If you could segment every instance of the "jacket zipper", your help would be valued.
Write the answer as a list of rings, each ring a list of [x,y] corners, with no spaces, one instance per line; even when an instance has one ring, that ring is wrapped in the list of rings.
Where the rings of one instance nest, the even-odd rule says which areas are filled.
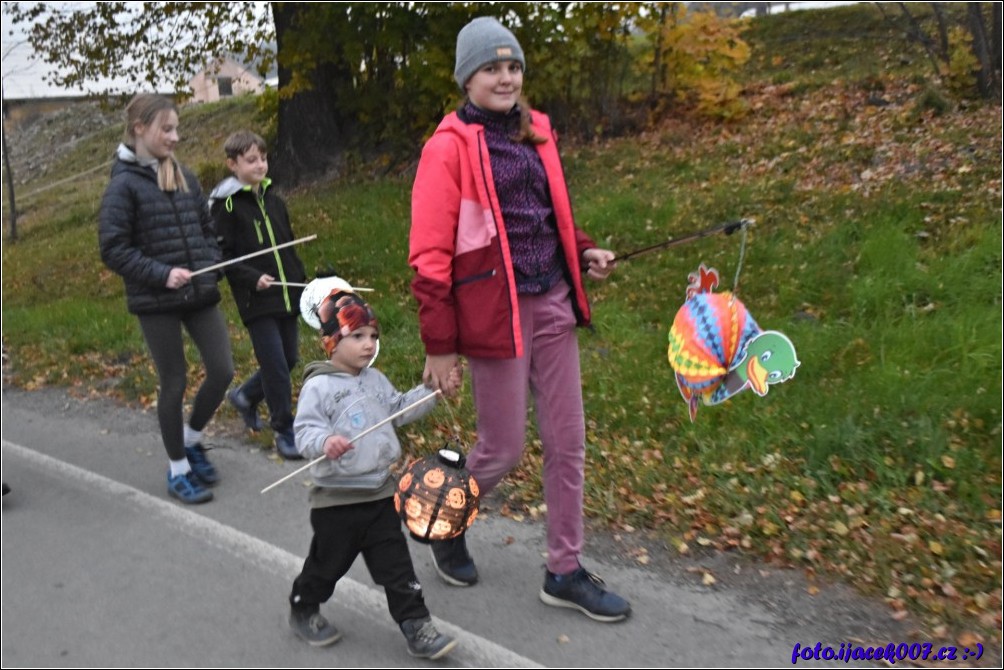
[[[187,260],[191,270],[196,270],[194,260],[192,256],[191,249],[180,217],[175,199],[176,191],[166,193],[171,204],[176,224],[178,228],[180,236],[184,246]],[[192,281],[190,283],[196,296],[200,293],[197,282]]]
[[[485,190],[489,200],[489,205],[494,204],[501,212],[501,205],[496,201],[492,203],[493,189],[488,182],[484,166],[488,158],[485,154],[486,146],[483,130],[477,132],[477,140],[479,156],[479,167]],[[501,257],[501,265],[506,276],[507,288],[506,295],[509,302],[511,316],[509,329],[514,330],[513,321],[518,313],[518,306],[512,304],[508,288],[515,280],[509,274],[505,261],[502,246],[501,235],[497,232],[498,244],[498,252]],[[512,353],[515,357],[516,351],[516,337],[515,332],[510,332]],[[504,230],[504,223],[496,222],[497,229]],[[476,280],[479,276],[464,279],[464,283]],[[493,219],[495,208],[491,208]],[[491,274],[495,273],[494,268]]]
[[[283,265],[280,257],[279,250],[275,249],[273,253],[276,263],[280,280],[283,284],[282,288],[285,307],[287,312],[292,312],[292,310],[289,293],[289,288],[286,284],[286,278]],[[269,238],[270,244],[273,247],[277,245],[271,223],[264,204],[264,187],[259,197],[256,193],[255,198],[261,211]]]
[[[460,286],[477,281],[492,277],[496,275],[496,268],[489,271],[454,281],[454,286]]]

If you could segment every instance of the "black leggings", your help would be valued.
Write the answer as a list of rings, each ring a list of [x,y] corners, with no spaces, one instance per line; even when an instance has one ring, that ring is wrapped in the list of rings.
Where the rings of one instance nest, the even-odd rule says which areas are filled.
[[[148,348],[153,358],[159,379],[158,417],[164,445],[171,460],[185,459],[183,406],[187,380],[187,365],[181,326],[185,327],[198,349],[206,372],[205,378],[194,399],[189,425],[194,430],[201,431],[209,421],[221,403],[234,374],[234,368],[227,325],[223,315],[215,305],[197,311],[140,315],[139,322]]]

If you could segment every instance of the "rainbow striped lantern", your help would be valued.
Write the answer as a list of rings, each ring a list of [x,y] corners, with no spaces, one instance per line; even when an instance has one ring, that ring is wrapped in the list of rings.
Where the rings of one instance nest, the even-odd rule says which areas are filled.
[[[419,460],[410,465],[400,479],[394,497],[396,510],[414,539],[423,542],[451,539],[459,535],[472,525],[478,513],[479,503],[479,488],[473,476],[464,468],[465,459],[459,452],[443,448],[436,454]]]
[[[718,271],[702,264],[697,273],[691,274],[685,303],[676,314],[669,336],[668,359],[676,374],[677,385],[689,408],[691,420],[695,420],[698,404],[712,405],[720,403],[741,391],[750,388],[760,396],[767,395],[769,384],[779,383],[792,378],[799,363],[793,344],[785,335],[776,331],[762,331],[741,301],[729,292],[716,294],[711,291],[719,284]]]

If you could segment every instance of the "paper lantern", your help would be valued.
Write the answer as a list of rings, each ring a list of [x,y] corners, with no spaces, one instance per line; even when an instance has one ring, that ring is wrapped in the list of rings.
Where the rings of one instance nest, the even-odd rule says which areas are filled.
[[[394,498],[396,510],[412,536],[422,542],[451,539],[461,534],[473,523],[478,513],[479,501],[479,488],[473,476],[464,468],[465,460],[459,453],[450,449],[441,449],[436,455],[421,459],[410,465],[400,479]]]
[[[697,272],[690,275],[686,301],[676,314],[669,336],[668,359],[676,374],[677,385],[689,408],[691,420],[695,420],[698,404],[712,405],[721,403],[743,390],[750,389],[760,396],[766,395],[770,385],[790,380],[800,364],[792,342],[783,334],[776,331],[762,331],[743,303],[732,293],[712,293],[718,282],[718,272],[702,264]]]

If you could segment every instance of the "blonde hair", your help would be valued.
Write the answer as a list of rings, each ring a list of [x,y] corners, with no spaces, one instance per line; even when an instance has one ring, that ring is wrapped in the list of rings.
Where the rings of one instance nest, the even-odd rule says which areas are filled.
[[[150,93],[142,93],[135,96],[126,107],[126,124],[123,137],[123,142],[134,149],[136,145],[135,125],[151,126],[162,112],[171,112],[179,113],[175,104],[171,99],[161,95]],[[177,160],[172,156],[158,161],[157,172],[158,186],[163,191],[176,191],[189,192],[189,187],[187,181]]]

